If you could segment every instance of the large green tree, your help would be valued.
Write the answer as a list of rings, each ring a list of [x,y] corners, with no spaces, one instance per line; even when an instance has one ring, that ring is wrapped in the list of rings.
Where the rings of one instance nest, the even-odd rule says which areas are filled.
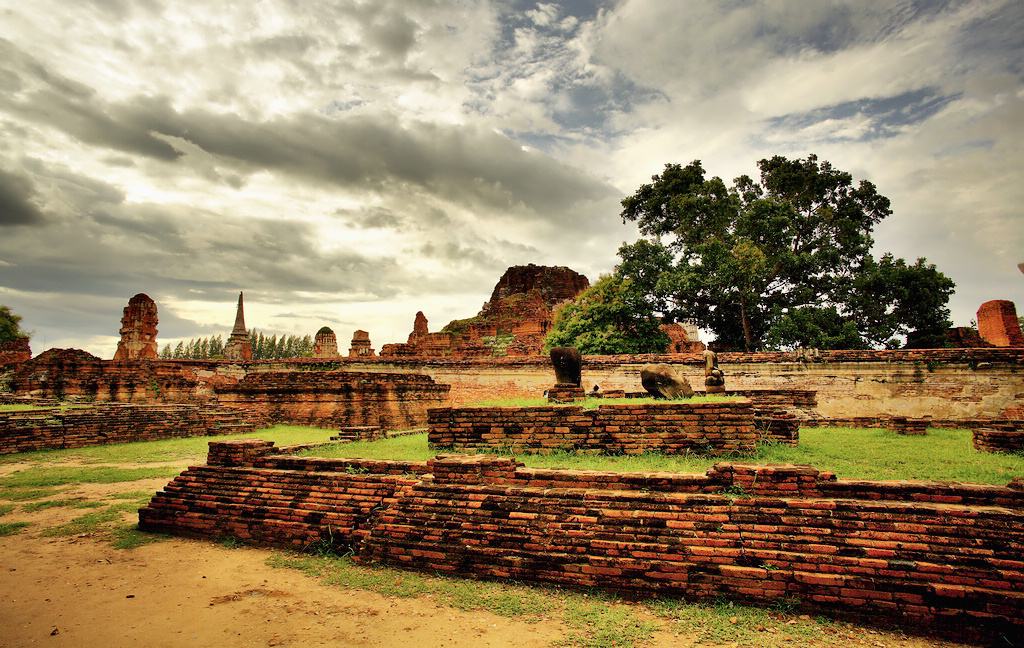
[[[20,328],[21,317],[11,311],[9,307],[0,305],[0,343],[7,342],[16,339],[29,336]]]
[[[635,221],[646,238],[620,248],[617,274],[645,292],[645,305],[669,319],[689,319],[715,333],[722,346],[749,350],[801,346],[851,348],[895,343],[895,336],[910,335],[932,339],[950,325],[946,305],[954,283],[921,258],[913,265],[887,255],[877,262],[870,254],[873,227],[892,213],[889,200],[865,179],[855,184],[851,175],[812,155],[795,161],[779,156],[759,161],[760,180],[743,175],[728,186],[718,177],[707,178],[699,160],[684,166],[672,164],[622,201],[624,221]]]
[[[546,348],[558,346],[575,346],[582,354],[618,354],[663,353],[670,340],[660,328],[660,321],[647,306],[648,296],[632,281],[615,274],[601,277],[598,281],[558,311],[554,324],[545,341]]]

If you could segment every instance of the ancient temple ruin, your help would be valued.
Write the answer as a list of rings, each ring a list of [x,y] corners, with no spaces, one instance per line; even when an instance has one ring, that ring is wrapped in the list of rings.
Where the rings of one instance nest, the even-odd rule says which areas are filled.
[[[369,338],[369,332],[362,330],[356,330],[353,334],[348,355],[350,358],[367,357],[375,357],[376,353]]]
[[[132,297],[123,311],[123,315],[121,321],[120,338],[113,360],[118,361],[153,360],[158,358],[157,337],[157,329],[158,319],[156,303],[147,295],[142,292]]]
[[[253,359],[253,354],[252,345],[247,331],[245,325],[243,303],[243,293],[239,292],[235,322],[233,329],[223,351],[224,357],[229,360],[250,361]]]
[[[323,359],[340,358],[336,336],[333,330],[328,327],[324,326],[317,331],[314,341],[313,357]]]

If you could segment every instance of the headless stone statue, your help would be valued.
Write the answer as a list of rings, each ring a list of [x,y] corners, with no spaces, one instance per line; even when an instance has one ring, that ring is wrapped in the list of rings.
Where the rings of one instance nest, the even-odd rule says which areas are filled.
[[[676,399],[691,398],[694,392],[689,382],[685,377],[678,374],[670,365],[662,364],[647,364],[640,369],[641,382],[645,390],[655,398]]]
[[[717,354],[713,351],[707,350],[704,352],[705,364],[705,379],[706,393],[725,393],[725,385],[724,372],[719,368],[717,360]]]

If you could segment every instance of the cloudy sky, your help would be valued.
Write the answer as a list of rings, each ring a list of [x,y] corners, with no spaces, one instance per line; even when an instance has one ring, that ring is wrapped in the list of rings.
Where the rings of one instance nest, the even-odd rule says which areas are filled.
[[[877,185],[896,211],[876,232],[876,252],[927,258],[958,283],[952,306],[955,323],[968,324],[981,301],[1008,297],[1024,308],[1024,180],[1024,3],[1016,0],[957,2],[576,0],[560,3],[423,0],[196,2],[188,0],[0,0],[0,301],[22,314],[36,350],[71,345],[111,358],[121,310],[131,295],[144,291],[159,302],[161,342],[230,330],[237,291],[245,290],[249,327],[305,335],[325,324],[335,328],[343,347],[356,327],[368,329],[376,346],[406,338],[417,310],[425,310],[433,331],[453,318],[474,315],[507,265],[530,263],[567,265],[593,278],[615,266],[617,246],[637,235],[618,218],[618,201],[668,163],[701,159],[709,173],[728,179],[756,171],[755,160],[777,153],[796,157],[813,153]]]

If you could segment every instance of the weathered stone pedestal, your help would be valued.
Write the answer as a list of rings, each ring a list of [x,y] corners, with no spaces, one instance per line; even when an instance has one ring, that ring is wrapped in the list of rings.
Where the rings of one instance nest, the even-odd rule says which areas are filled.
[[[557,383],[547,390],[547,398],[549,402],[560,403],[569,403],[584,400],[586,396],[585,391],[578,385],[567,383]]]

